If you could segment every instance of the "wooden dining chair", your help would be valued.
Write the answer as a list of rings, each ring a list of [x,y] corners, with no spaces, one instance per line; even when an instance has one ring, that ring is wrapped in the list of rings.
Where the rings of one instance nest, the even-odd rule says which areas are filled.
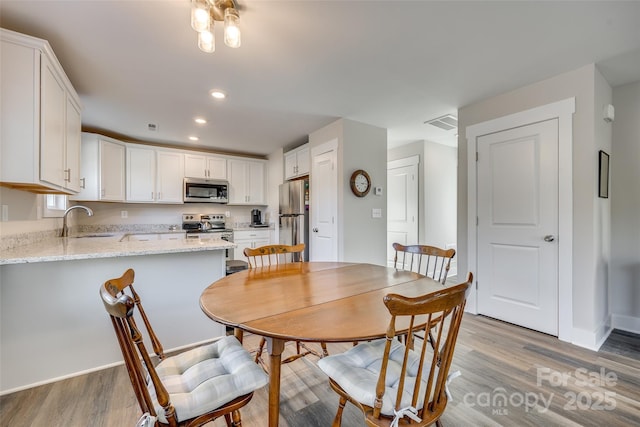
[[[135,394],[144,417],[150,418],[154,426],[200,426],[224,415],[227,426],[241,427],[240,409],[250,401],[254,391],[268,383],[268,376],[253,360],[249,352],[232,336],[227,336],[207,345],[201,346],[167,358],[160,342],[153,330],[136,291],[133,287],[134,271],[129,269],[120,277],[106,281],[100,288],[100,294],[105,308],[110,316]],[[142,320],[159,363],[154,364],[146,348],[141,330],[134,319],[135,310],[137,318]]]
[[[439,282],[444,285],[447,279],[450,268],[450,263],[456,252],[452,248],[447,250],[432,246],[424,245],[403,245],[399,243],[393,243],[393,247],[395,251],[394,262],[394,268],[404,270],[413,271],[431,278]],[[430,343],[433,337],[427,331],[427,335],[420,333],[415,334],[416,338],[424,339],[425,336],[429,336]],[[434,319],[435,323],[439,319]]]
[[[283,264],[290,262],[302,262],[305,246],[304,242],[296,245],[285,245],[279,244],[262,246],[257,248],[245,248],[244,253],[247,259],[250,269],[260,267]],[[283,359],[282,363],[289,363],[307,355],[312,354],[321,358],[328,355],[326,343],[320,343],[322,350],[322,354],[311,348],[302,342],[296,340],[296,354]],[[262,337],[254,360],[266,368],[266,364],[262,359],[262,355],[266,341],[264,337]]]
[[[262,267],[263,266],[275,265],[292,262],[302,262],[305,246],[304,242],[296,245],[286,245],[280,244],[268,245],[255,248],[244,248],[244,254],[247,259],[250,268]]]
[[[391,316],[385,339],[362,343],[341,354],[333,355],[319,360],[318,365],[329,377],[330,386],[340,397],[338,410],[333,423],[334,427],[341,426],[342,413],[347,400],[363,411],[366,426],[425,426],[435,423],[441,427],[440,418],[448,403],[447,381],[468,291],[474,277],[470,272],[465,282],[427,295],[411,298],[396,294],[387,294],[383,300]],[[415,351],[410,347],[415,331],[433,327],[435,342],[435,350],[423,340],[419,350]],[[407,345],[395,339],[399,328],[405,329],[408,324]],[[438,322],[434,325],[431,320],[438,318]]]
[[[403,245],[399,243],[393,243],[393,247],[395,251],[394,262],[394,268],[404,270],[413,271],[436,280],[444,285],[447,279],[450,268],[450,264],[455,255],[456,251],[452,248],[447,250],[432,246],[424,245]]]

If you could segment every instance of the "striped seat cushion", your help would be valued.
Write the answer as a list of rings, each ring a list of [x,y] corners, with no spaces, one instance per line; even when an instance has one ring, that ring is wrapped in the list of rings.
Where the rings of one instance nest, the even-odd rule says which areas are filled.
[[[357,401],[370,407],[374,406],[376,387],[384,355],[385,339],[381,339],[376,341],[361,343],[345,352],[323,358],[318,361],[318,366],[349,395]],[[403,344],[393,339],[387,368],[386,385],[381,411],[383,415],[393,416],[404,352]],[[419,354],[412,351],[409,355],[409,359],[402,400],[400,408],[410,406],[419,363]],[[417,409],[421,409],[424,398],[429,372],[428,366],[426,366],[421,385]]]
[[[161,381],[169,393],[171,402],[175,409],[178,422],[201,415],[217,408],[237,397],[247,394],[267,384],[268,376],[252,359],[249,353],[234,336],[227,336],[211,344],[199,347],[166,359],[159,363],[156,369]],[[158,404],[153,384],[149,381],[148,390],[155,404],[158,420],[167,423],[163,408]]]

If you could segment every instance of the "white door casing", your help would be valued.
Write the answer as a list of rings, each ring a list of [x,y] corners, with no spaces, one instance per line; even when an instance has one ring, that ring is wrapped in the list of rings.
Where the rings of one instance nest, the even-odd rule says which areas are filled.
[[[311,211],[310,222],[310,248],[309,255],[310,261],[338,261],[337,206],[338,202],[337,195],[338,191],[337,182],[337,139],[312,148],[312,166],[310,184]]]
[[[546,121],[477,137],[477,190],[478,194],[477,209],[478,221],[477,234],[478,262],[477,269],[478,285],[477,304],[478,313],[553,335],[558,335],[558,261],[556,240],[558,225],[558,147],[557,118]]]
[[[562,308],[558,310],[558,339],[571,342],[573,331],[573,294],[572,253],[573,231],[572,153],[572,137],[573,115],[575,111],[575,97],[560,101],[466,127],[467,149],[467,216],[468,270],[477,272],[478,255],[477,240],[477,203],[476,146],[478,138],[491,133],[552,119],[558,118],[558,161],[559,165],[558,180],[558,256],[562,261],[558,266],[558,305]],[[475,286],[469,294],[466,310],[477,314],[477,297]]]
[[[394,251],[392,247],[393,243],[397,242],[405,245],[418,244],[418,201],[419,197],[418,188],[418,173],[419,155],[407,158],[389,161],[387,168],[387,204],[388,208],[387,229],[387,265],[393,266]]]

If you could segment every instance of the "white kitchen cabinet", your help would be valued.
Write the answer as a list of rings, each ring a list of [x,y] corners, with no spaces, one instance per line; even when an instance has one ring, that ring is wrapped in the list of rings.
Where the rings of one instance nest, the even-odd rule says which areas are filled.
[[[65,177],[67,181],[65,187],[77,193],[81,190],[80,173],[81,175],[81,109],[69,95],[66,99],[66,112],[65,153]]]
[[[226,158],[223,157],[211,156],[187,153],[185,156],[185,177],[192,178],[214,179],[227,180]]]
[[[266,205],[265,162],[257,160],[229,159],[228,164],[229,192],[229,204],[242,205]]]
[[[284,154],[284,166],[285,170],[284,174],[286,179],[290,179],[308,175],[310,170],[310,157],[309,146],[308,143]]]
[[[81,168],[81,174],[80,178],[81,190],[77,195],[71,196],[69,200],[125,202],[125,144],[117,140],[93,133],[82,133]]]
[[[183,195],[184,159],[183,154],[175,150],[160,150],[152,147],[136,146],[128,144],[126,148],[127,157],[126,166],[126,201],[131,202],[154,203],[183,203]]]
[[[157,171],[156,178],[156,201],[163,203],[183,203],[184,158],[182,153],[172,150],[156,150]]]
[[[34,192],[72,194],[80,191],[80,147],[81,111],[79,98],[47,41],[6,30],[0,28],[0,70],[1,102],[0,126],[1,130],[0,181],[4,185]]]
[[[271,244],[270,230],[241,230],[239,231],[234,231],[234,242],[237,246],[234,250],[234,260],[245,260],[244,251],[245,248],[255,248]]]

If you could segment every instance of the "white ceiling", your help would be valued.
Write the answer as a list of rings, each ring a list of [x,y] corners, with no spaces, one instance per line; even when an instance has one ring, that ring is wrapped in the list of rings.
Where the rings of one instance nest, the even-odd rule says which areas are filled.
[[[459,107],[595,62],[613,87],[640,80],[640,1],[510,1],[310,1],[238,0],[241,8],[242,48],[231,49],[223,45],[220,25],[215,54],[200,53],[196,45],[196,34],[189,26],[189,1],[118,0],[100,1],[56,1],[1,0],[0,5],[0,26],[49,40],[83,102],[83,125],[140,140],[190,146],[202,146],[227,152],[267,155],[280,147],[293,146],[306,140],[308,134],[342,117],[388,129],[389,147],[425,139],[455,146],[457,137],[423,122],[450,113],[455,115]],[[207,94],[215,87],[229,94],[225,101],[215,101]],[[193,122],[195,115],[208,118],[208,124],[200,127]],[[201,137],[197,145],[187,140],[189,134]],[[148,123],[158,124],[158,132],[149,132]]]

